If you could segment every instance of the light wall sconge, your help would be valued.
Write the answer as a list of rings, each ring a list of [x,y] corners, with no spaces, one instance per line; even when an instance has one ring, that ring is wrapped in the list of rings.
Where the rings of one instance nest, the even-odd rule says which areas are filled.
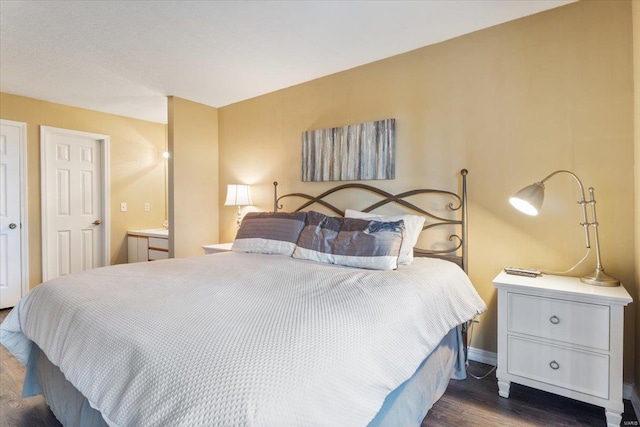
[[[250,185],[234,184],[227,185],[227,190],[226,199],[224,205],[227,206],[237,206],[237,224],[239,225],[242,219],[241,212],[241,206],[251,206],[252,202],[250,192]]]
[[[582,208],[582,222],[579,223],[583,228],[585,233],[586,247],[591,248],[589,228],[593,228],[594,232],[594,240],[596,252],[596,269],[594,273],[581,278],[581,282],[592,285],[613,287],[621,285],[618,280],[606,274],[602,266],[599,243],[598,228],[598,223],[596,213],[596,201],[594,197],[594,187],[589,187],[590,200],[586,200],[585,195],[584,188],[579,178],[572,172],[565,170],[558,170],[553,172],[539,182],[530,185],[522,189],[509,199],[510,202],[515,208],[528,215],[533,216],[537,215],[542,206],[544,198],[544,183],[552,177],[560,173],[568,174],[573,177],[578,185],[581,197],[578,203]],[[591,222],[589,222],[587,212],[587,204],[591,205]]]

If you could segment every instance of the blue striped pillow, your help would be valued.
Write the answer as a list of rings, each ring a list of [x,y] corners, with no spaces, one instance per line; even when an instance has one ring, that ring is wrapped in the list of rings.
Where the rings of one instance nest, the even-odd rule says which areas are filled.
[[[253,212],[245,215],[232,246],[232,251],[271,254],[280,254],[290,256],[293,254],[299,236],[305,224],[306,212],[293,213]]]

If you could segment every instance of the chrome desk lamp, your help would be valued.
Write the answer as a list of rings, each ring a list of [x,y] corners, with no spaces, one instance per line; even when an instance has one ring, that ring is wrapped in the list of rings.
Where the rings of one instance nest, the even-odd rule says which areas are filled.
[[[602,266],[599,243],[598,228],[598,223],[596,213],[596,201],[594,197],[594,188],[590,186],[589,190],[590,200],[586,200],[585,195],[584,188],[579,178],[572,172],[565,170],[556,170],[540,181],[523,188],[508,200],[518,210],[530,216],[536,216],[541,208],[544,200],[544,183],[556,174],[565,173],[573,177],[578,185],[580,191],[581,199],[577,202],[582,208],[582,214],[583,218],[580,224],[584,229],[587,248],[591,248],[589,228],[593,227],[596,253],[596,269],[594,273],[590,275],[582,277],[581,282],[592,285],[613,287],[621,285],[618,280],[606,274]],[[591,205],[591,222],[589,222],[587,212],[587,204]]]

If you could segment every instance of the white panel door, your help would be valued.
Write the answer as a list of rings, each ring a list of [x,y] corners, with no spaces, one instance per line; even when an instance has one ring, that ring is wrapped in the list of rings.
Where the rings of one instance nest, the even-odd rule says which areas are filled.
[[[105,217],[102,148],[104,137],[75,131],[42,127],[43,172],[43,279],[47,280],[60,276],[105,265]]]
[[[23,216],[21,212],[23,195],[22,188],[26,187],[21,182],[22,171],[21,146],[24,142],[26,127],[21,123],[13,123],[4,120],[0,125],[0,308],[14,307],[22,296],[23,287],[22,232]]]

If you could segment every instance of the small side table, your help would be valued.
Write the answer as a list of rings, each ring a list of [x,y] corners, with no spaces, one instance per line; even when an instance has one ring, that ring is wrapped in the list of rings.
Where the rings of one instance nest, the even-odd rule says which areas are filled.
[[[620,426],[623,409],[623,308],[633,300],[623,286],[613,287],[600,287],[581,283],[579,278],[545,275],[535,278],[511,275],[501,272],[492,282],[498,290],[498,360],[497,377],[500,397],[509,398],[511,382],[517,383],[603,407],[608,427]]]
[[[224,243],[220,244],[204,245],[201,247],[205,250],[205,254],[212,254],[226,252],[231,251],[232,243]]]

